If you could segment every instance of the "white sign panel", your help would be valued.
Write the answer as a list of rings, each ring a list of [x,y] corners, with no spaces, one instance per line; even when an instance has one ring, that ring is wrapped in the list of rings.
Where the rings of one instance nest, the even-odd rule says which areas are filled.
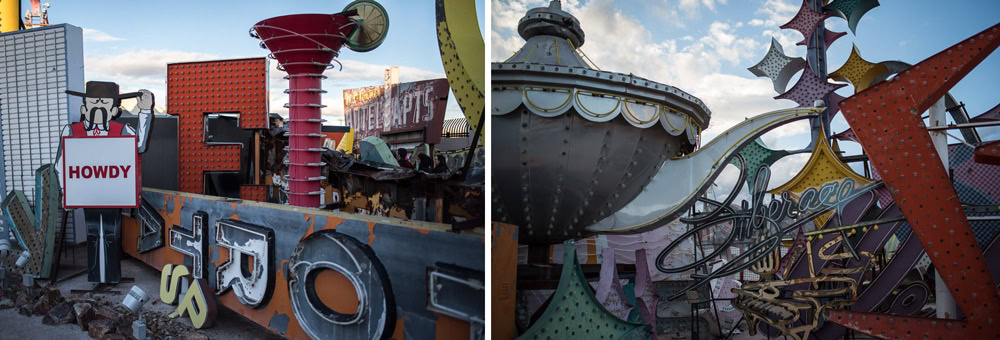
[[[139,184],[139,171],[136,136],[117,137],[63,137],[63,166],[61,170],[64,181],[63,195],[65,208],[133,208],[138,206]]]

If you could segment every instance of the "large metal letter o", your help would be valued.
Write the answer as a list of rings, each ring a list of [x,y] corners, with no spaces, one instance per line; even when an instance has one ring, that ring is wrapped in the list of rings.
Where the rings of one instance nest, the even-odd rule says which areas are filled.
[[[395,302],[387,272],[370,247],[354,238],[331,230],[324,230],[311,234],[296,246],[289,262],[289,290],[294,313],[299,323],[309,336],[314,339],[379,339],[390,336],[393,332],[396,320]],[[326,270],[332,270],[344,276],[353,285],[358,301],[357,310],[349,315],[335,311],[321,301],[317,292],[316,279],[319,273]]]

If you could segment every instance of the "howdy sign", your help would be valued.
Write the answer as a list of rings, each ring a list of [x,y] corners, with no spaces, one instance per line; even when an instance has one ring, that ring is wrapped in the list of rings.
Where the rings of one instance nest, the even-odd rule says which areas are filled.
[[[138,196],[140,187],[138,158],[135,135],[121,137],[63,137],[63,168],[61,172],[63,179],[63,204],[65,208],[135,208],[138,204]]]
[[[344,108],[346,124],[355,129],[355,139],[359,140],[369,136],[379,136],[390,133],[424,130],[424,143],[439,144],[449,89],[447,78],[344,90]]]

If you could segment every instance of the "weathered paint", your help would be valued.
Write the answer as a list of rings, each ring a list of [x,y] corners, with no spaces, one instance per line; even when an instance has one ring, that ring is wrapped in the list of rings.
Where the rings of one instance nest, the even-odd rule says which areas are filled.
[[[451,226],[432,223],[402,220],[376,216],[351,214],[248,201],[236,202],[225,198],[147,188],[142,194],[163,218],[166,226],[190,226],[192,214],[198,210],[208,213],[209,261],[206,275],[211,288],[216,286],[216,268],[229,259],[229,251],[216,245],[215,222],[220,219],[229,218],[273,228],[275,235],[275,282],[270,302],[256,309],[243,305],[232,292],[216,297],[218,303],[269,329],[293,339],[304,339],[308,338],[295,318],[289,296],[286,274],[289,259],[295,246],[306,236],[318,230],[333,229],[370,245],[385,267],[391,281],[401,283],[393,286],[398,312],[396,330],[412,338],[426,338],[451,339],[469,336],[468,322],[458,320],[454,322],[465,323],[466,327],[453,327],[451,320],[440,323],[443,318],[426,309],[426,270],[440,262],[480,271],[485,271],[484,238],[483,234],[459,234],[450,232]],[[166,264],[185,264],[185,256],[165,246],[139,255],[136,242],[139,234],[139,221],[130,217],[123,217],[123,249],[130,255],[156,268],[161,268]],[[321,288],[317,294],[325,296],[338,294],[334,285]]]
[[[516,335],[515,314],[516,301],[515,296],[518,245],[517,240],[518,226],[493,222],[492,227],[492,241],[491,254],[492,264],[491,268],[492,276],[492,292],[491,297],[492,305],[492,338],[500,340],[514,339]]]

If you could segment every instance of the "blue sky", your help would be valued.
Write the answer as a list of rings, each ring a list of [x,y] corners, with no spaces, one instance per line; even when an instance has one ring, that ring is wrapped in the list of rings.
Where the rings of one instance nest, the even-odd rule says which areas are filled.
[[[626,72],[679,87],[703,99],[713,112],[711,127],[705,131],[704,143],[746,117],[772,110],[796,106],[791,100],[775,100],[776,93],[768,78],[758,78],[746,70],[765,55],[772,36],[782,43],[785,53],[794,56],[805,56],[806,47],[793,45],[803,37],[796,31],[777,28],[795,15],[802,2],[798,0],[660,0],[651,1],[565,0],[562,7],[582,21],[587,40],[581,49],[603,70]],[[881,5],[868,12],[858,24],[857,35],[850,32],[845,20],[835,17],[826,20],[826,27],[832,31],[849,33],[833,43],[828,54],[828,70],[835,70],[845,62],[853,44],[857,45],[863,58],[872,62],[895,60],[916,63],[956,43],[997,23],[1000,18],[1000,1],[979,1],[881,0]],[[527,9],[548,5],[548,0],[491,0],[491,60],[503,61],[524,43],[516,32],[517,21]],[[997,78],[1000,74],[1000,53],[994,53],[950,91],[975,116],[997,105]],[[809,144],[808,123],[802,122],[782,127],[764,136],[765,143],[777,149],[797,149]],[[808,155],[789,156],[774,166],[771,187],[779,186],[802,167]],[[1000,128],[981,128],[980,133],[986,139],[1000,139]],[[833,124],[833,132],[841,132],[849,127],[839,114]],[[843,148],[850,154],[860,153],[860,147],[853,143],[844,143]],[[846,97],[853,93],[853,88],[849,86],[836,92]],[[789,83],[789,88],[798,79],[797,75]]]
[[[87,80],[107,80],[119,82],[125,92],[147,87],[156,94],[158,105],[166,102],[165,83],[166,63],[171,62],[265,56],[268,52],[259,48],[257,40],[250,38],[248,31],[255,22],[274,16],[304,13],[339,13],[350,1],[346,0],[332,1],[303,0],[299,1],[72,1],[50,0],[50,23],[68,23],[84,28],[85,71]],[[410,81],[445,77],[437,44],[434,1],[385,0],[380,2],[388,12],[391,24],[388,36],[380,47],[368,53],[357,53],[344,48],[339,59],[344,65],[344,71],[328,70],[322,87],[329,91],[322,100],[328,106],[323,113],[330,124],[339,124],[342,119],[342,89],[382,84],[383,69],[393,65],[400,66],[401,81]],[[284,113],[288,95],[282,93],[288,82],[281,79],[286,73],[273,69],[276,63],[271,60],[271,112]],[[461,112],[450,94],[447,118],[461,117]],[[485,21],[484,0],[477,0],[477,13],[482,30]],[[30,1],[22,1],[22,10],[30,7]]]

